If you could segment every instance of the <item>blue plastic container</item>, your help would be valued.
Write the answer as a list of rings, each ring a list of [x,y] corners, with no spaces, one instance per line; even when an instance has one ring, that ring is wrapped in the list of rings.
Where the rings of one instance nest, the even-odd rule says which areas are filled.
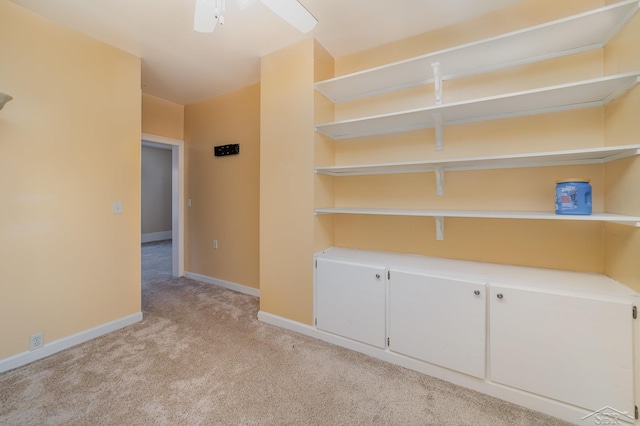
[[[580,179],[567,179],[557,181],[556,188],[556,214],[575,215],[590,215],[592,212],[592,190],[589,179]]]

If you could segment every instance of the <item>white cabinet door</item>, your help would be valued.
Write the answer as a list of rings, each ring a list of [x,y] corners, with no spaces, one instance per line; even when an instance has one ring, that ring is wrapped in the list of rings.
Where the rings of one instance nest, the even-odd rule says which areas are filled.
[[[365,343],[382,348],[386,347],[386,267],[363,264],[319,258],[317,262],[316,273],[316,316],[318,328],[333,333]]]
[[[480,281],[439,277],[424,273],[407,272],[391,269],[389,284],[389,327],[390,350],[477,377],[485,378],[486,326],[486,285]]]
[[[615,301],[518,289],[492,284],[490,292],[490,374],[493,381],[593,410],[608,406],[620,411],[627,411],[632,417],[634,412],[633,389],[633,359],[632,304],[630,300]]]

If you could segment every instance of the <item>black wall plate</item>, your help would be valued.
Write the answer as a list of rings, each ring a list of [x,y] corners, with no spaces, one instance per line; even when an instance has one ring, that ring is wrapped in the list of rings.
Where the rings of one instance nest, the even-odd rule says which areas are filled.
[[[215,146],[214,149],[214,154],[216,157],[220,156],[235,155],[239,154],[240,150],[240,148],[239,144],[226,144],[228,145]]]

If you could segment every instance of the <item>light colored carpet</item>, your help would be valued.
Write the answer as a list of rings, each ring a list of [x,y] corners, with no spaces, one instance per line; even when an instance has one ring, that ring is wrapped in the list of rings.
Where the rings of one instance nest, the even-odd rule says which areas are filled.
[[[373,358],[262,323],[256,320],[259,304],[257,298],[186,279],[173,279],[170,275],[170,243],[146,243],[143,248],[143,302],[144,320],[137,324],[0,375],[0,424],[5,425],[472,425],[562,425],[561,421]]]

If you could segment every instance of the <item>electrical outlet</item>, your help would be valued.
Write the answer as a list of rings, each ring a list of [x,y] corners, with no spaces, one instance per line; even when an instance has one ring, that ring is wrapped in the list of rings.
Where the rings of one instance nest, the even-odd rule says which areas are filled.
[[[30,351],[35,351],[33,350],[41,349],[44,345],[44,334],[42,333],[32,335],[29,339],[30,341]]]
[[[213,248],[216,249],[218,248],[218,240],[214,240],[213,243]]]

